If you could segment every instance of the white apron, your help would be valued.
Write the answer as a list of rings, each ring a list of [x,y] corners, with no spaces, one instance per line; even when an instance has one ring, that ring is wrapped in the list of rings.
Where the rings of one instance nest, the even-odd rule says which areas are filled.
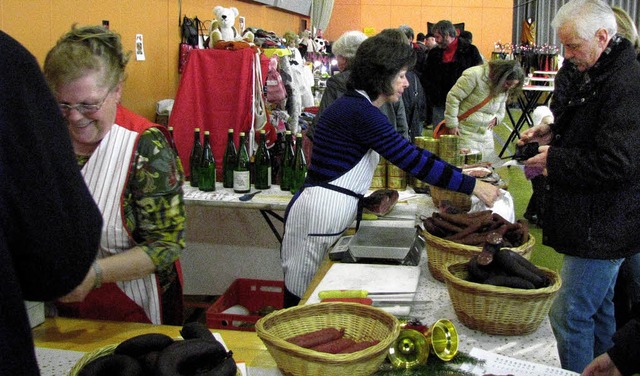
[[[103,258],[123,252],[133,247],[135,243],[126,228],[123,216],[123,195],[127,181],[130,168],[134,156],[139,134],[114,124],[112,128],[91,156],[81,171],[87,185],[103,216],[103,225],[100,248],[97,258]],[[150,274],[143,278],[135,280],[117,282],[117,286],[132,300],[138,305],[143,308],[150,321],[155,324],[161,324],[159,294],[155,274]]]
[[[353,222],[356,217],[359,200],[355,197],[319,186],[305,187],[291,205],[287,215],[281,253],[285,284],[288,290],[297,296],[302,297],[320,265],[326,253],[331,246]],[[349,190],[356,194],[364,195],[370,187],[374,172],[379,160],[379,156],[374,150],[369,150],[363,157],[356,166],[329,184]]]

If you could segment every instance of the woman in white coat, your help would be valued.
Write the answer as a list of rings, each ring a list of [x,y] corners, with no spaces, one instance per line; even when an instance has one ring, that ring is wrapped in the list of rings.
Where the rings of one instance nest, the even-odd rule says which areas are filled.
[[[459,135],[461,140],[460,146],[481,152],[484,160],[495,163],[499,161],[494,149],[493,128],[502,122],[506,111],[506,102],[511,91],[522,87],[524,79],[524,71],[516,60],[493,60],[481,65],[466,69],[447,95],[445,113],[447,133]],[[458,117],[485,101],[487,102],[463,120]]]

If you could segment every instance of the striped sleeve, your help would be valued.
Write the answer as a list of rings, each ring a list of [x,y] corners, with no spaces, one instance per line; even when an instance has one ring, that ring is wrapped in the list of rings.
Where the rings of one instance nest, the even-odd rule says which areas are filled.
[[[475,178],[462,174],[459,169],[443,161],[428,151],[419,148],[398,134],[382,112],[363,97],[355,93],[348,93],[331,105],[324,113],[318,124],[312,156],[312,162],[309,172],[312,178],[321,181],[329,181],[343,174],[356,164],[369,149],[373,149],[390,162],[424,182],[455,191],[471,194],[475,186]]]

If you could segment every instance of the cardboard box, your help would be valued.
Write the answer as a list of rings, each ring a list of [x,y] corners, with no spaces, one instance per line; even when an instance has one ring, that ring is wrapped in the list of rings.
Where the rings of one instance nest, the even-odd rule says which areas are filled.
[[[280,281],[245,279],[236,279],[221,297],[217,299],[215,303],[209,307],[206,313],[206,320],[208,328],[214,328],[228,330],[255,331],[255,323],[262,317],[274,309],[282,309],[284,296],[284,282]],[[251,314],[245,315],[222,313],[226,310],[237,305],[246,308]]]

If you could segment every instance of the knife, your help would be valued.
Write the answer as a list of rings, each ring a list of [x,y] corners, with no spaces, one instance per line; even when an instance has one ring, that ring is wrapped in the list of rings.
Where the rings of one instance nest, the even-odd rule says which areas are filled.
[[[372,306],[377,307],[383,307],[406,306],[410,306],[425,305],[429,303],[430,303],[434,302],[430,300],[418,301],[411,301],[389,300],[390,301],[383,300],[373,300],[372,302]]]
[[[413,295],[413,292],[370,292],[366,290],[326,290],[318,292],[318,296],[320,300],[330,298],[365,298],[374,296],[395,295]]]

